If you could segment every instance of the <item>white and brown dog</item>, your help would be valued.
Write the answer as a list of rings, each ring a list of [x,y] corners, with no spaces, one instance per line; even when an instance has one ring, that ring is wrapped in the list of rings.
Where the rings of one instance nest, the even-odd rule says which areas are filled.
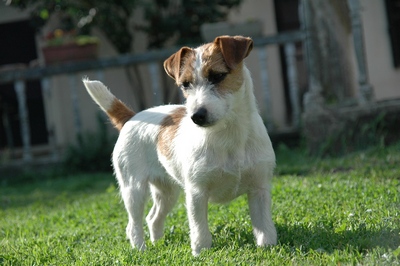
[[[115,97],[101,82],[84,80],[84,84],[92,98],[108,115],[120,134],[114,149],[112,159],[121,194],[129,217],[126,233],[133,247],[141,250],[145,249],[143,222],[144,209],[149,189],[154,203],[146,219],[152,242],[162,238],[165,218],[176,202],[181,187],[185,192],[190,231],[192,253],[197,256],[202,249],[211,247],[212,237],[208,227],[207,217],[208,201],[225,203],[245,193],[247,194],[254,235],[258,246],[274,245],[277,241],[276,229],[271,217],[271,205],[270,184],[275,164],[275,156],[271,142],[257,108],[251,76],[243,61],[252,50],[253,44],[252,39],[239,36],[220,36],[212,42],[194,49],[183,47],[164,62],[165,71],[176,81],[186,99],[186,105],[167,105],[151,108],[136,114]]]

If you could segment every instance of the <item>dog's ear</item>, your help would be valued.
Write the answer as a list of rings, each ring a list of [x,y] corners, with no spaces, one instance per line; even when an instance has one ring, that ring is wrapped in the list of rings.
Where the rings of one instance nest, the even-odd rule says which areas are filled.
[[[220,36],[215,39],[214,42],[215,45],[219,46],[223,57],[227,65],[231,69],[233,69],[248,56],[253,47],[253,42],[251,38],[240,36]]]
[[[170,56],[169,58],[164,61],[164,68],[167,74],[175,80],[179,79],[180,71],[181,67],[183,63],[183,58],[184,60],[185,56],[194,51],[191,48],[187,47],[182,47],[179,51]]]

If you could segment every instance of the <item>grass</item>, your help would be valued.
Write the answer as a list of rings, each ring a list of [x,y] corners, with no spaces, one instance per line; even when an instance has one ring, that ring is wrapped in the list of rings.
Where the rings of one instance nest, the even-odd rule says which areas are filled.
[[[273,216],[279,235],[279,242],[277,246],[266,248],[257,248],[254,243],[245,195],[227,205],[209,205],[209,223],[213,238],[213,249],[202,252],[200,256],[195,258],[191,255],[183,196],[167,220],[164,238],[155,245],[148,243],[148,249],[143,253],[131,249],[129,242],[125,238],[125,229],[127,217],[112,175],[108,173],[86,174],[67,176],[52,175],[42,179],[34,178],[26,182],[3,182],[0,188],[0,265],[215,265],[400,265],[400,144],[385,148],[375,148],[338,158],[322,159],[308,157],[300,150],[291,150],[282,145],[277,149],[278,165],[273,183]]]

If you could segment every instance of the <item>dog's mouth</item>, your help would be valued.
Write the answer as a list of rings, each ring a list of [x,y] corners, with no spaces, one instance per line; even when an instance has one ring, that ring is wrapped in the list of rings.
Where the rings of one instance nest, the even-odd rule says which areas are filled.
[[[206,121],[194,119],[192,118],[193,123],[200,127],[203,127],[204,128],[213,126],[215,123],[216,122]]]
[[[210,127],[214,125],[216,123],[206,123],[204,124],[195,124],[198,126],[204,128]]]

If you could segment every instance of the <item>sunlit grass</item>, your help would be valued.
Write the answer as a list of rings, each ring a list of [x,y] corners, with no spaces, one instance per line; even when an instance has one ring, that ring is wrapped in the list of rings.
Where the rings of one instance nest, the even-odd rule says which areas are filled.
[[[269,248],[257,248],[254,243],[245,195],[227,205],[209,205],[209,223],[213,238],[213,248],[195,258],[191,255],[188,232],[188,226],[183,196],[169,216],[165,228],[165,237],[154,246],[147,240],[148,249],[142,253],[132,249],[125,237],[127,216],[119,196],[113,176],[109,173],[46,177],[42,180],[36,178],[27,182],[4,182],[0,189],[0,264],[7,265],[205,265],[288,265],[400,265],[400,144],[387,148],[377,148],[332,159],[319,159],[306,156],[302,150],[292,150],[283,146],[277,149],[278,166],[273,183],[273,216],[279,235],[279,245]]]

